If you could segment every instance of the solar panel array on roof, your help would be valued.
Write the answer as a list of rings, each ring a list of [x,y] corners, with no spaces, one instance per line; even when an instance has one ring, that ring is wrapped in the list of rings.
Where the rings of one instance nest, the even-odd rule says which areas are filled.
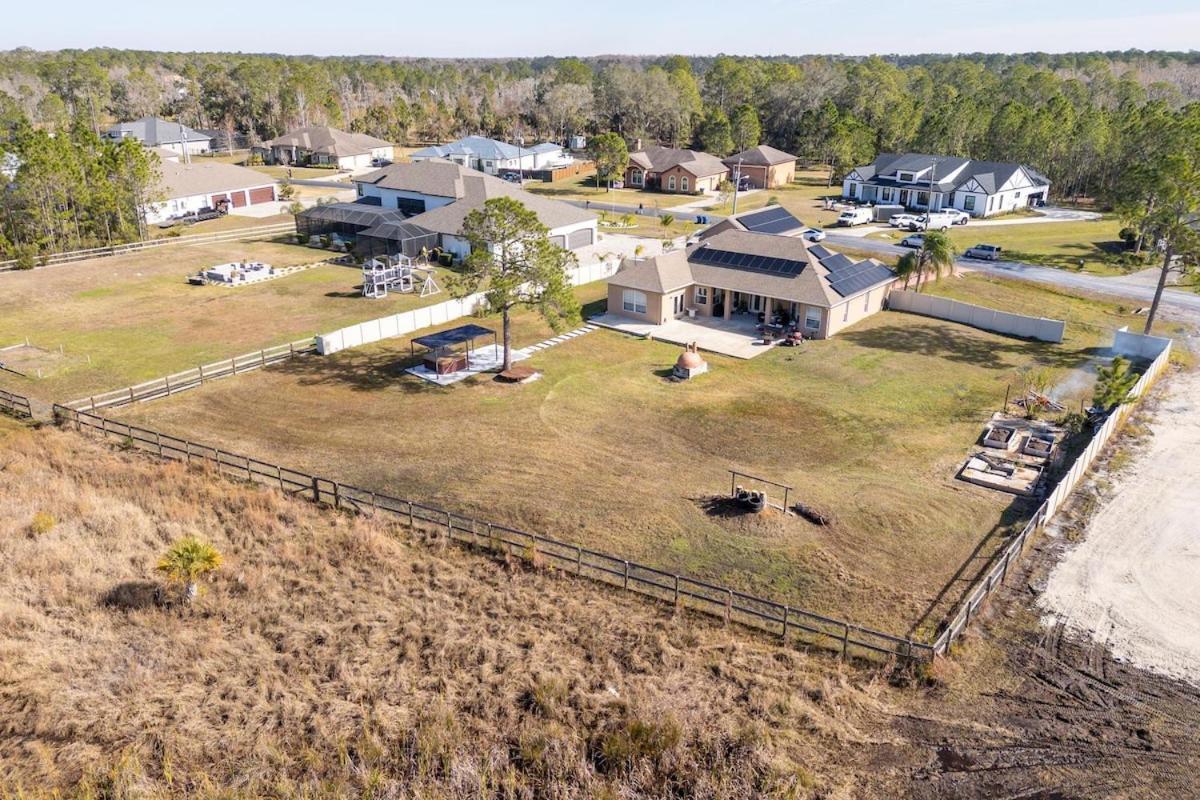
[[[700,263],[723,267],[745,269],[787,277],[800,274],[806,265],[804,262],[781,258],[720,250],[709,247],[701,247],[691,254],[690,259]]]
[[[827,279],[832,289],[841,297],[851,296],[895,277],[895,273],[886,266],[867,260],[855,263],[844,255],[831,253],[827,258],[821,259],[821,263],[829,272]],[[812,248],[811,253],[818,248]]]
[[[802,228],[802,223],[783,207],[775,206],[761,211],[739,217],[737,221],[748,231],[769,234],[780,234]]]
[[[809,248],[809,252],[816,258],[819,260],[823,260],[835,254],[822,245],[815,245]]]

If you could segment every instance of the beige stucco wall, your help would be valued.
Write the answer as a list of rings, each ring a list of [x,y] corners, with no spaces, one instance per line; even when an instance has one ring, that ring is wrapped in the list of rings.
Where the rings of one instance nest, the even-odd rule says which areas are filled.
[[[646,296],[646,314],[642,314],[624,310],[622,294],[626,288],[610,283],[608,287],[608,312],[621,315],[633,320],[655,324],[663,324],[666,320],[663,315],[664,308],[669,312],[671,306],[668,300],[665,304],[663,295],[645,291],[641,292]]]
[[[885,286],[875,288],[865,293],[849,298],[831,309],[827,323],[825,336],[831,336],[863,319],[882,310],[884,300],[890,287]]]

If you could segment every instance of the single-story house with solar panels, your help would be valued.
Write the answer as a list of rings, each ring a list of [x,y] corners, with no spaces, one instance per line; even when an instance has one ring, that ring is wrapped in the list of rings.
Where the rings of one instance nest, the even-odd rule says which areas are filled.
[[[760,145],[728,157],[722,161],[729,169],[731,174],[747,180],[752,188],[767,189],[791,184],[795,177],[796,156],[787,153],[767,145]]]
[[[653,258],[627,259],[608,282],[608,312],[641,323],[660,325],[690,315],[730,321],[748,315],[781,316],[811,338],[829,338],[841,330],[881,310],[896,276],[890,268],[873,259],[857,260],[799,238],[727,229],[686,250],[675,250]]]
[[[720,222],[707,228],[699,234],[699,239],[703,241],[726,230],[737,230],[786,236],[798,236],[807,228],[799,219],[786,209],[780,206],[769,206],[765,208],[744,212],[727,217]]]
[[[854,168],[843,180],[843,197],[857,202],[880,205],[899,205],[911,210],[932,211],[954,208],[976,217],[985,217],[1009,212],[1046,202],[1049,196],[1050,180],[1031,167],[1013,162],[978,161],[965,158],[908,153],[904,154],[881,154],[873,163]]]

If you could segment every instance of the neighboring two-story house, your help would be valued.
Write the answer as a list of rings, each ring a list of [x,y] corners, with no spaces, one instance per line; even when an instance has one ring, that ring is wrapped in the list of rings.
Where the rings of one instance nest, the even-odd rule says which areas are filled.
[[[712,192],[717,190],[720,184],[729,175],[729,169],[719,158],[705,152],[656,146],[651,146],[631,153],[625,175],[625,184],[633,188],[657,190],[674,193],[697,194],[707,191]]]
[[[985,217],[1008,212],[1045,202],[1048,196],[1051,181],[1031,167],[1019,163],[983,161],[953,157],[918,154],[883,154],[870,164],[853,169],[843,180],[843,197],[853,201],[878,205],[897,205],[920,211],[956,208],[977,217]]]

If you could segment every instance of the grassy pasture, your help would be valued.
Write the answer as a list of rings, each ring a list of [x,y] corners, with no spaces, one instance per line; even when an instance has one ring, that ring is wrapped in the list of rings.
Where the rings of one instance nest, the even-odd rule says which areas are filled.
[[[1025,502],[956,481],[954,473],[1011,384],[1016,390],[1022,369],[1045,369],[1054,378],[1076,374],[1108,339],[1107,331],[1130,320],[1102,302],[1076,301],[1033,287],[967,278],[945,280],[935,291],[971,296],[978,289],[1001,308],[1048,308],[1048,297],[1070,309],[1073,323],[1063,346],[1020,341],[922,317],[883,312],[827,342],[811,343],[802,350],[777,349],[748,362],[709,356],[712,373],[687,384],[672,384],[664,379],[680,348],[601,330],[536,355],[530,362],[546,373],[540,382],[517,388],[480,378],[447,389],[398,375],[408,361],[408,339],[393,340],[326,358],[308,358],[119,413],[134,422],[369,487],[624,555],[647,564],[704,577],[875,626],[903,631],[919,620],[926,628],[962,586],[945,584],[973,553],[982,560],[1028,512]],[[796,486],[795,498],[836,516],[835,525],[822,527],[772,513],[756,519],[724,515],[708,501],[728,489],[727,468],[736,468]],[[529,345],[550,334],[531,314],[517,316],[514,342]],[[591,313],[603,308],[603,287],[592,285],[579,290]],[[249,414],[228,415],[233,407],[255,409]]]
[[[271,241],[253,241],[202,245],[182,245],[32,271],[0,274],[0,347],[29,340],[33,345],[57,352],[61,344],[65,356],[46,366],[43,379],[24,380],[4,372],[0,385],[50,401],[64,401],[98,391],[104,391],[368,319],[448,299],[447,291],[423,300],[414,295],[393,294],[379,301],[359,297],[360,273],[353,267],[326,265],[259,284],[234,288],[190,286],[184,278],[206,266],[242,259],[259,260],[280,267],[317,262],[327,255],[324,251]],[[444,272],[438,282],[445,288]]]

